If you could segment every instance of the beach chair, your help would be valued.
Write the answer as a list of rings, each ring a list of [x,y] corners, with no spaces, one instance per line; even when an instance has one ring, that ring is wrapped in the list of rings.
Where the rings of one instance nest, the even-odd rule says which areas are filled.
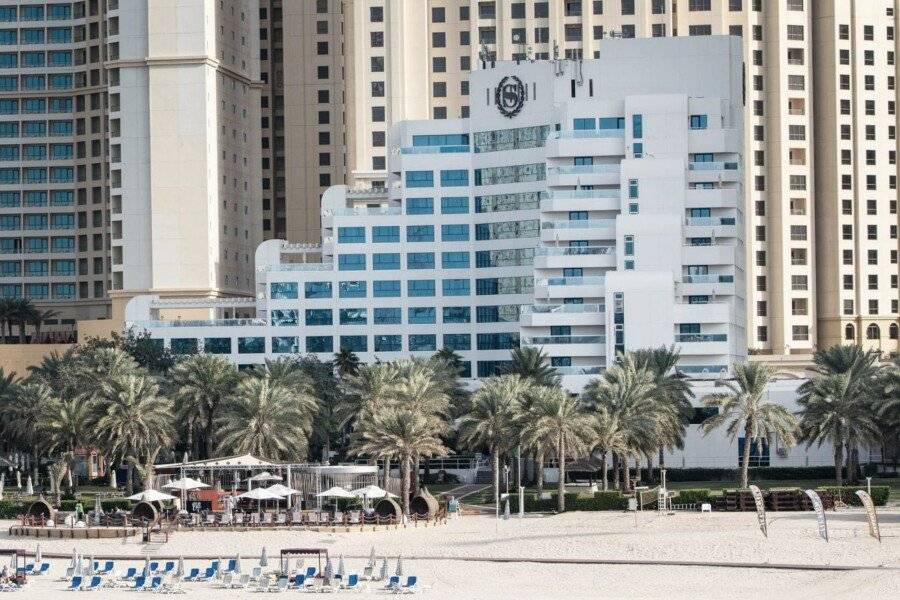
[[[196,568],[191,568],[189,572],[181,578],[184,581],[191,582],[196,581],[200,573],[200,569],[195,567]]]
[[[302,589],[304,586],[305,578],[305,574],[295,574],[290,581],[289,588],[292,589]]]
[[[250,580],[252,581],[256,581],[261,577],[262,573],[262,567],[258,566],[255,566],[251,571],[250,576]]]
[[[367,566],[363,568],[363,572],[360,578],[361,580],[370,581],[375,581],[374,570],[373,566]]]
[[[282,576],[278,578],[275,584],[269,588],[268,592],[280,593],[286,591],[288,588],[288,584],[289,582],[287,577]]]
[[[18,573],[24,573],[25,575],[29,575],[33,573],[35,566],[35,564],[31,563],[32,564],[27,564],[22,567],[19,567],[17,570]]]
[[[215,587],[230,588],[233,580],[233,573],[229,572],[224,574],[221,580],[219,580],[215,583]]]
[[[98,574],[104,575],[108,575],[114,571],[115,565],[113,561],[106,561],[103,567],[98,570]]]
[[[66,568],[65,574],[61,577],[56,580],[58,581],[69,581],[72,577],[74,574],[75,570],[76,569],[72,566]]]
[[[154,561],[149,563],[149,573],[151,574],[155,574],[159,572],[160,567],[160,563],[158,561]]]
[[[216,576],[217,571],[217,567],[211,566],[205,569],[204,573],[195,579],[195,581],[208,581]]]
[[[174,573],[176,565],[174,561],[167,561],[164,567],[161,572],[162,575],[166,575]]]
[[[417,576],[408,576],[405,584],[401,586],[396,586],[392,591],[395,593],[401,593],[405,594],[410,593],[415,593],[417,590],[416,586],[417,582]]]
[[[312,579],[316,577],[317,571],[317,567],[313,566],[309,566],[306,570],[305,577],[308,579]]]
[[[42,562],[39,566],[32,571],[32,575],[36,576],[45,574],[49,571],[50,565],[48,562]]]
[[[132,587],[127,589],[134,590],[143,590],[147,584],[147,580],[145,576],[141,575],[134,578]]]
[[[134,579],[137,575],[137,569],[134,567],[128,567],[126,571],[120,577],[121,580],[126,581],[130,581]]]
[[[272,514],[270,513],[263,513],[262,518],[262,524],[265,525],[272,525],[273,523]]]
[[[390,576],[388,580],[383,589],[388,590],[392,590],[400,586],[400,576]]]
[[[98,575],[94,575],[91,579],[89,583],[85,586],[81,588],[84,591],[93,591],[98,589],[102,586],[103,582],[102,577]]]
[[[164,583],[162,587],[160,588],[159,593],[164,594],[183,594],[187,592],[182,588],[181,581],[174,577],[170,582]]]
[[[69,591],[79,590],[82,584],[83,580],[81,576],[76,576],[71,579],[70,584],[68,588],[65,588]]]
[[[350,517],[349,520],[350,524],[359,524],[360,522],[360,511],[354,510],[349,513]]]
[[[207,514],[205,520],[204,525],[213,526],[215,526],[215,514],[211,513]]]
[[[162,585],[163,577],[156,575],[158,576],[153,576],[150,582],[149,586],[146,587],[146,591],[156,592]]]
[[[340,584],[340,589],[345,590],[355,590],[359,589],[359,576],[356,574],[350,574],[347,579],[347,581]]]
[[[232,581],[231,585],[230,587],[234,589],[247,589],[249,585],[250,581],[250,575],[245,573],[244,574],[240,574],[240,578],[236,581]]]
[[[265,592],[269,591],[269,576],[261,576],[257,581],[257,585],[254,591],[261,592]]]
[[[286,516],[284,513],[278,513],[276,516],[276,524],[281,525],[285,525],[287,521]]]

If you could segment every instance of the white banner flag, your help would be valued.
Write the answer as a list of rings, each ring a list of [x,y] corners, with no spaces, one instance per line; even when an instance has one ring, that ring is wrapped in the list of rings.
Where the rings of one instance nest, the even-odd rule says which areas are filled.
[[[868,522],[870,535],[876,538],[880,543],[880,530],[877,515],[874,504],[869,494],[865,491],[861,490],[857,490],[855,493],[860,499],[866,511]]]
[[[816,513],[818,528],[820,536],[827,542],[828,540],[827,524],[823,504],[817,492],[813,490],[806,490],[805,493],[810,498],[813,508]]]

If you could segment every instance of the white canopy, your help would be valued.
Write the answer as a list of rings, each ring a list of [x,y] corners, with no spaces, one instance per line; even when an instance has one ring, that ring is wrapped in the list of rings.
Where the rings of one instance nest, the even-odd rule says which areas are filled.
[[[127,499],[135,501],[155,502],[175,499],[177,497],[167,494],[152,489],[150,489],[128,497]]]
[[[264,471],[247,479],[250,481],[257,482],[274,481],[281,481],[282,479],[280,476],[274,475],[267,471]]]
[[[390,493],[376,485],[370,485],[356,489],[351,492],[353,496],[370,499],[388,497],[398,497],[395,495]]]
[[[315,495],[318,497],[347,498],[351,498],[356,497],[350,492],[340,487],[336,486]]]
[[[264,488],[256,488],[238,496],[238,498],[244,499],[261,500],[280,500],[284,499],[284,496],[276,493]]]
[[[209,485],[195,479],[188,477],[172,481],[162,486],[163,489],[184,490],[184,491],[211,487]]]
[[[299,491],[286,486],[282,484],[278,483],[263,489],[280,495],[285,497],[299,494],[303,493]]]

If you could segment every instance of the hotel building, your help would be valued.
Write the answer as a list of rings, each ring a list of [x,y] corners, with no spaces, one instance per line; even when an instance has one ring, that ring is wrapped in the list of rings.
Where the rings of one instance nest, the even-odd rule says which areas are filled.
[[[736,38],[714,37],[701,39],[607,40],[599,60],[489,61],[471,75],[471,88],[479,99],[469,119],[411,121],[398,124],[390,131],[391,156],[386,187],[360,191],[341,186],[331,187],[323,197],[321,246],[294,245],[278,240],[265,241],[256,252],[256,301],[228,300],[202,304],[222,318],[213,321],[159,320],[158,312],[199,306],[151,295],[134,298],[125,309],[128,325],[148,330],[176,353],[208,352],[226,354],[241,366],[283,355],[314,353],[327,359],[342,347],[355,351],[363,361],[388,360],[450,348],[462,355],[469,377],[494,375],[519,345],[541,346],[573,390],[601,371],[619,351],[674,343],[682,350],[681,370],[697,377],[721,377],[746,356],[743,220],[743,116],[740,43]],[[255,306],[253,319],[228,319]]]

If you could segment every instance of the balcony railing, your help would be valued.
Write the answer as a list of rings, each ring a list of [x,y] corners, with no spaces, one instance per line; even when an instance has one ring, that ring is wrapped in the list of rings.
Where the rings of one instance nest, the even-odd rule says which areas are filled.
[[[615,255],[615,248],[611,246],[584,246],[570,247],[548,246],[540,246],[535,249],[536,256],[577,256],[600,255]]]
[[[550,314],[554,313],[573,314],[596,313],[603,313],[606,305],[598,303],[593,304],[546,304],[526,305],[522,307],[521,312],[524,314]]]
[[[620,198],[620,189],[614,188],[615,189],[559,190],[554,190],[549,193],[548,198],[552,200],[587,199],[604,198]]]
[[[578,139],[601,138],[624,138],[625,133],[625,129],[594,129],[590,130],[575,130],[552,132],[547,139]]]
[[[385,207],[360,207],[336,209],[323,211],[323,215],[350,216],[397,215],[402,214],[402,207],[389,206]]]
[[[727,374],[728,370],[726,365],[678,365],[675,370],[690,375],[714,375],[721,376]]]
[[[220,327],[265,326],[269,324],[266,319],[248,318],[246,319],[219,319],[197,320],[150,320],[138,321],[133,324],[147,328],[182,327]]]
[[[686,224],[689,226],[709,226],[736,225],[736,217],[723,217],[719,218],[711,217],[690,217],[686,219]]]
[[[402,147],[400,151],[401,154],[432,154],[455,153],[466,153],[470,151],[469,145],[445,145],[443,146],[420,146]]]
[[[557,173],[561,175],[576,174],[599,174],[603,173],[616,174],[621,170],[619,164],[596,164],[594,165],[557,165],[548,167],[548,171]]]
[[[683,283],[734,283],[734,275],[725,275],[684,275],[682,279]]]
[[[542,222],[542,229],[577,229],[600,228],[614,228],[616,223],[615,219],[591,219],[587,220],[570,220],[548,221]]]
[[[543,286],[561,286],[584,285],[604,285],[605,278],[601,276],[584,276],[582,277],[554,277],[543,279],[539,279],[536,281],[536,285]]]
[[[560,366],[558,367],[553,367],[556,373],[561,376],[570,375],[596,375],[602,373],[605,367],[597,366]]]
[[[689,163],[689,170],[704,170],[702,171],[711,170],[738,170],[738,162],[720,162],[714,161],[712,162],[693,162]]]
[[[558,335],[556,336],[540,336],[529,338],[525,338],[525,345],[569,344],[605,344],[605,336],[601,335]]]
[[[259,271],[268,272],[302,271],[330,271],[334,270],[334,264],[331,262],[324,262],[320,263],[282,263],[275,265],[268,265],[259,269]]]
[[[675,341],[680,343],[727,342],[727,334],[675,334]]]

